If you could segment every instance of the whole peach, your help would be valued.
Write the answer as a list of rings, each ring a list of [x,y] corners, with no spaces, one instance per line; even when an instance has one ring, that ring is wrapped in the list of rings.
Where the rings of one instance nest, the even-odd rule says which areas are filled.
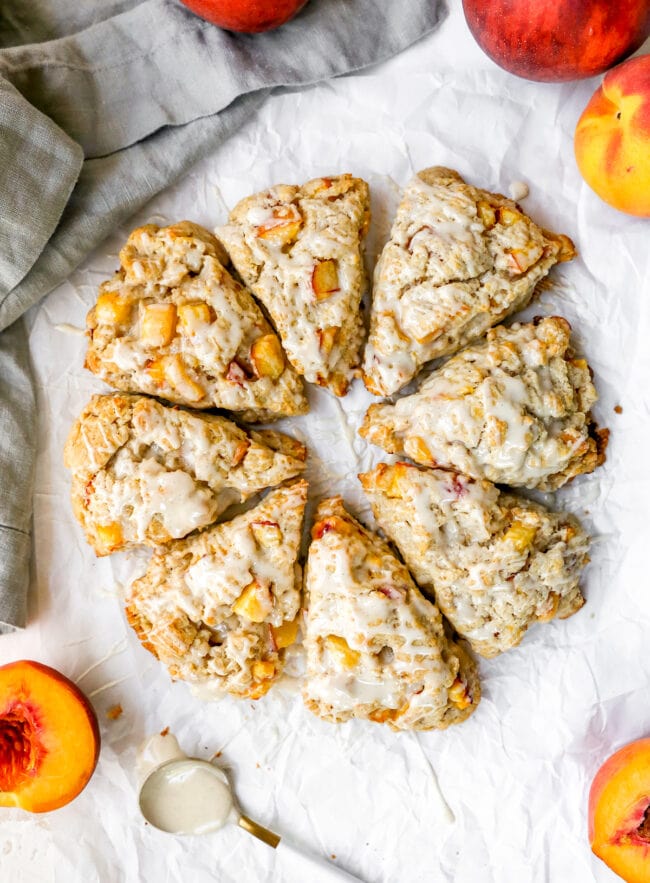
[[[244,33],[256,33],[271,30],[281,26],[296,15],[305,4],[307,0],[180,0],[194,13],[224,29]]]
[[[469,28],[481,48],[499,65],[512,73],[531,80],[556,82],[580,79],[602,73],[634,52],[650,33],[650,3],[646,0],[463,0],[463,7]]]
[[[607,72],[601,85],[589,102],[578,122],[574,141],[577,164],[585,181],[603,200],[623,212],[650,218],[650,56],[643,56],[626,62]]]

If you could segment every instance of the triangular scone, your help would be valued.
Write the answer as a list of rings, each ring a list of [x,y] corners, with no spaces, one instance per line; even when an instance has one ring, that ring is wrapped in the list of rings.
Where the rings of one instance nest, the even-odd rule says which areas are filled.
[[[476,478],[486,478],[493,482],[546,490],[558,488],[578,474],[592,472],[605,458],[607,431],[597,431],[589,412],[597,397],[586,360],[574,358],[569,345],[570,325],[564,318],[550,317],[531,323],[490,329],[486,340],[464,349],[432,373],[415,393],[392,404],[371,405],[359,433],[391,453],[404,454],[422,465],[447,467]]]
[[[101,556],[135,544],[155,545],[171,541],[212,523],[230,504],[242,502],[256,492],[294,477],[305,468],[306,449],[298,441],[271,430],[248,433],[223,417],[171,407],[144,396],[121,394],[94,396],[71,429],[64,451],[65,465],[72,471],[72,503],[74,512],[95,552]]]
[[[337,177],[315,179],[302,186],[279,185],[244,199],[231,212],[228,224],[214,231],[225,246],[239,274],[268,311],[278,331],[290,362],[309,381],[327,387],[338,396],[345,394],[359,364],[363,329],[360,304],[366,285],[362,248],[369,221],[369,196],[367,183],[346,173]]]
[[[411,380],[425,362],[454,352],[485,334],[487,329],[528,304],[537,283],[547,274],[553,265],[576,256],[571,239],[540,229],[511,199],[467,185],[456,172],[436,166],[419,172],[406,188],[388,241],[376,266],[370,332],[364,360],[364,377],[367,388],[377,395],[391,395]]]
[[[255,422],[306,412],[307,405],[301,380],[286,361],[279,340],[249,292],[232,277],[221,263],[228,258],[212,233],[187,221],[163,229],[151,224],[134,230],[120,253],[121,268],[112,279],[101,285],[98,300],[87,316],[88,349],[85,366],[113,386],[124,391],[148,393],[192,408],[218,407],[234,411],[244,420]]]
[[[300,607],[301,570],[297,562],[308,483],[301,480],[272,492],[252,510],[187,539],[176,541],[169,548],[155,552],[145,575],[134,583],[126,603],[126,617],[144,646],[167,666],[171,676],[243,697],[256,699],[268,691],[283,669],[285,648],[295,641],[298,627],[297,617]]]
[[[342,722],[353,717],[388,723],[394,730],[442,728],[465,719],[473,712],[481,696],[476,665],[466,652],[446,636],[439,610],[422,596],[406,569],[382,539],[367,530],[346,512],[340,496],[323,501],[317,511],[305,576],[305,645],[307,653],[307,672],[303,690],[304,702],[312,712],[330,722]]]
[[[500,492],[492,483],[437,469],[429,470],[403,463],[390,466],[383,464],[359,477],[380,526],[397,547],[418,584],[432,597],[459,634],[466,638],[477,653],[489,658],[519,644],[531,623],[569,617],[585,603],[579,588],[580,573],[588,560],[589,539],[574,516],[550,511],[524,498]]]

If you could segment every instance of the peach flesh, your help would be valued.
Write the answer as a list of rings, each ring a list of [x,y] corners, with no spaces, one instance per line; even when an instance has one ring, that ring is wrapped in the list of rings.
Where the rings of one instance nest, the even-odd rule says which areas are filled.
[[[29,779],[38,774],[38,770],[44,757],[45,749],[37,735],[41,727],[37,709],[29,704],[14,700],[4,710],[0,710],[0,791],[15,792]]]

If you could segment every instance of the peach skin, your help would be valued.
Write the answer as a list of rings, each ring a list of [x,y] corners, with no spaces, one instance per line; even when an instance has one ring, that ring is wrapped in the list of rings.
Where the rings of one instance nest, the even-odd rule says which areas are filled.
[[[71,801],[85,787],[95,768],[99,752],[100,739],[96,716],[88,701],[75,684],[53,669],[36,662],[23,660],[0,667],[0,807],[18,807],[33,812],[44,812],[56,809]]]
[[[628,61],[610,70],[588,104],[578,122],[574,142],[577,163],[584,180],[603,200],[619,210],[637,216],[650,217],[650,56],[642,56]]]
[[[648,883],[650,879],[650,737],[627,745],[610,757],[599,769],[592,783],[589,798],[589,838],[593,852],[628,883]]]

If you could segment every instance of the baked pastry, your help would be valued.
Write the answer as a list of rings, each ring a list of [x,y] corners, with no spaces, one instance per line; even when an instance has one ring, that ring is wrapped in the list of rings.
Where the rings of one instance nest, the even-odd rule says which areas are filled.
[[[439,610],[421,595],[404,565],[394,556],[386,543],[362,526],[347,513],[339,496],[323,501],[317,510],[305,575],[305,645],[307,656],[307,673],[302,692],[306,706],[318,716],[332,722],[342,722],[353,717],[385,722],[395,730],[443,728],[466,719],[474,710],[481,696],[475,663],[463,649],[446,636]]]
[[[238,273],[269,312],[293,367],[309,381],[327,387],[338,396],[344,395],[359,363],[363,329],[360,306],[366,283],[362,248],[369,221],[369,196],[367,183],[346,173],[335,177],[314,179],[301,186],[280,185],[241,200],[230,214],[229,223],[215,231],[227,250]]]
[[[484,335],[489,328],[528,304],[538,283],[556,263],[572,259],[576,252],[570,238],[541,229],[509,198],[470,186],[454,171],[436,166],[419,172],[407,186],[388,241],[376,266],[369,338],[364,357],[364,381],[369,390],[378,395],[391,395],[411,380],[425,362],[454,352]]]
[[[279,340],[248,291],[234,280],[222,264],[228,259],[214,236],[198,225],[185,221],[165,228],[149,225],[134,230],[120,253],[121,268],[114,277],[101,285],[98,300],[87,316],[88,349],[85,366],[115,388],[126,391],[146,393],[195,408],[221,407],[235,412],[245,421],[258,422],[307,411],[302,383],[286,360]]]
[[[166,665],[172,677],[202,684],[244,698],[256,699],[268,691],[282,671],[285,649],[296,639],[300,601],[301,570],[297,562],[308,483],[300,480],[270,492],[263,501],[246,513],[155,552],[145,575],[134,583],[126,603],[126,617],[145,647]]]
[[[607,431],[597,431],[589,412],[597,397],[586,360],[575,358],[569,346],[570,326],[564,318],[550,317],[530,323],[490,329],[486,340],[466,348],[433,372],[414,394],[401,398],[394,404],[371,404],[360,430],[361,436],[391,453],[404,454],[422,465],[446,467],[476,478],[486,478],[493,482],[546,490],[558,488],[578,474],[592,472],[605,458]]]
[[[519,644],[531,623],[571,616],[585,603],[579,588],[580,572],[588,561],[589,539],[574,516],[551,511],[526,499],[499,491],[492,483],[437,469],[429,470],[403,463],[390,466],[384,463],[359,477],[380,526],[399,551],[415,579],[475,651],[488,658]]]
[[[171,541],[212,523],[230,504],[243,502],[254,493],[294,477],[304,469],[307,449],[294,439],[271,430],[248,433],[223,417],[166,406],[153,399],[132,394],[94,395],[72,428],[64,450],[64,463],[72,472],[72,508],[96,554],[103,555],[137,544],[155,545]]]

